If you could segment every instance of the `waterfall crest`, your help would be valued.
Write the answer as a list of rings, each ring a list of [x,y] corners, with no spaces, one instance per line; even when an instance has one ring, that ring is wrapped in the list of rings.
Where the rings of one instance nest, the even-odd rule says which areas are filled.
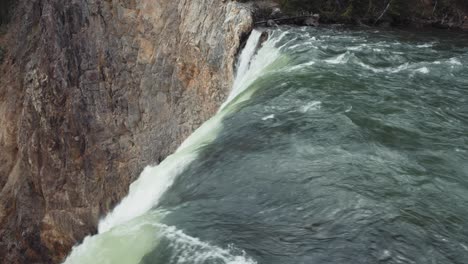
[[[65,263],[70,264],[78,263],[82,264],[92,260],[96,263],[96,256],[103,263],[135,263],[151,248],[155,247],[161,237],[152,234],[163,234],[167,227],[158,223],[159,219],[165,216],[163,212],[151,212],[152,209],[157,208],[160,199],[171,186],[178,175],[186,169],[198,156],[199,149],[208,144],[216,138],[218,132],[221,128],[221,122],[224,116],[228,114],[238,102],[239,95],[248,88],[265,67],[276,59],[279,53],[274,47],[275,42],[267,40],[259,50],[261,31],[253,30],[239,58],[234,84],[229,96],[222,106],[217,114],[207,121],[184,141],[174,154],[170,155],[157,166],[149,166],[145,168],[138,179],[130,185],[128,195],[106,216],[100,222],[98,228],[98,235],[86,238],[81,246],[75,247]],[[227,258],[228,252],[216,247],[216,252],[221,252],[222,260],[226,263],[255,263],[241,256]],[[131,243],[139,239],[146,241],[143,245],[137,246]],[[99,252],[102,247],[108,248],[109,252]],[[125,248],[125,257],[118,252]],[[123,242],[116,244],[116,240]],[[127,253],[132,250],[132,254]]]

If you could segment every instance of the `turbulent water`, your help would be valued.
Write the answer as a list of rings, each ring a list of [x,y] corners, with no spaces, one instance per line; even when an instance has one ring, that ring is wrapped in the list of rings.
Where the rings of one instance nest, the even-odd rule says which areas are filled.
[[[468,262],[468,37],[461,35],[364,30],[293,28],[280,28],[269,32],[270,38],[260,44],[260,32],[254,30],[240,57],[237,77],[231,94],[219,113],[202,126],[171,156],[156,167],[148,167],[131,187],[129,195],[100,223],[99,234],[85,239],[66,260],[66,264],[177,264],[314,263],[318,264],[395,263],[439,264]]]

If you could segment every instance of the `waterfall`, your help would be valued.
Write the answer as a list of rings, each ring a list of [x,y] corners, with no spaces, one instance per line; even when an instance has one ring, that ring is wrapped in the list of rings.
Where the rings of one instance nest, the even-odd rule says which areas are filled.
[[[170,155],[157,166],[149,166],[145,168],[138,179],[130,185],[128,195],[106,216],[100,222],[98,228],[98,235],[86,238],[80,246],[74,248],[71,254],[65,263],[69,264],[76,263],[82,264],[95,259],[97,255],[102,263],[134,263],[140,259],[142,255],[157,244],[158,237],[150,234],[161,232],[165,227],[157,222],[163,215],[151,212],[151,209],[157,207],[160,199],[173,183],[176,177],[192,162],[197,158],[199,147],[207,144],[214,140],[221,127],[221,122],[223,118],[236,103],[237,97],[250,85],[263,69],[276,58],[279,53],[274,48],[274,42],[266,41],[260,51],[258,50],[261,32],[257,30],[253,30],[240,56],[237,66],[235,81],[231,92],[217,114],[207,121],[184,141],[174,154]],[[144,243],[135,244],[136,239],[141,239]],[[104,248],[113,252],[100,252]],[[249,261],[241,261],[235,263],[245,263]]]
[[[231,101],[233,98],[239,94],[244,77],[249,69],[251,61],[255,54],[257,50],[260,39],[262,33],[257,30],[253,30],[240,56],[237,67],[236,77],[231,92],[223,106],[227,104],[227,102]]]
[[[164,193],[172,184],[176,176],[184,170],[197,156],[196,151],[197,146],[208,143],[216,136],[216,132],[219,128],[222,114],[218,114],[206,122],[184,141],[174,154],[167,158],[157,166],[150,166],[146,167],[137,180],[130,185],[129,193],[114,210],[103,219],[99,224],[99,233],[105,232],[117,225],[121,224],[141,215],[157,205],[160,198]],[[242,53],[238,64],[238,68],[233,88],[231,92],[223,106],[232,101],[235,97],[242,89],[240,86],[244,80],[244,77],[249,68],[250,62],[255,53],[261,34],[259,30],[253,30]]]
[[[242,52],[238,64],[236,76],[231,93],[226,101],[220,106],[220,111],[224,109],[233,99],[237,97],[245,90],[250,87],[250,85],[264,73],[266,68],[274,62],[280,56],[279,51],[275,46],[280,39],[285,36],[284,34],[274,38],[270,38],[263,43],[259,43],[262,34],[263,33],[257,30],[253,30],[251,35],[248,40],[245,47]]]
[[[468,258],[468,234],[463,224],[468,222],[467,158],[468,126],[466,100],[468,93],[466,88],[468,52],[465,39],[439,38],[432,36],[416,37],[413,33],[355,31],[330,28],[280,27],[268,31],[269,39],[261,43],[261,32],[253,31],[239,57],[231,93],[219,111],[184,141],[177,151],[158,166],[147,167],[118,206],[101,221],[98,234],[87,238],[71,252],[65,264],[253,264],[257,262],[273,264],[294,263],[362,263],[367,261],[393,263],[465,263]]]

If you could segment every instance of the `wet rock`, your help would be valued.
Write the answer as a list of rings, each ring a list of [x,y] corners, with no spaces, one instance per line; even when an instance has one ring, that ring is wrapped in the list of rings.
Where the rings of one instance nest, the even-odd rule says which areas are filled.
[[[468,31],[468,16],[465,16],[464,19],[464,21],[462,25],[462,29],[466,31]]]
[[[316,27],[319,26],[320,15],[318,14],[314,14],[313,16],[305,18],[304,23],[304,25],[308,26],[312,26]]]
[[[277,26],[277,24],[273,19],[269,19],[268,21],[267,19],[266,26],[269,27],[273,27]]]
[[[259,45],[261,45],[268,40],[269,36],[269,35],[267,31],[263,31],[261,34],[260,38]]]
[[[252,5],[254,20],[257,21],[266,21],[270,19],[280,18],[283,14],[279,4],[277,1],[269,0],[264,0],[262,1],[253,1],[253,7]]]
[[[271,18],[281,18],[279,17],[283,16],[281,9],[279,7],[275,7],[274,9],[273,7],[272,13],[270,15]]]

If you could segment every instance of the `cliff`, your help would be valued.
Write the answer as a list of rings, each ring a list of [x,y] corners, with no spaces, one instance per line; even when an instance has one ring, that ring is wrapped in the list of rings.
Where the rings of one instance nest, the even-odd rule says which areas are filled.
[[[71,247],[96,230],[98,220],[126,195],[129,185],[139,174],[144,166],[159,162],[169,154],[196,128],[214,113],[229,91],[233,77],[233,65],[243,36],[249,32],[253,24],[250,12],[242,3],[216,0],[7,0],[0,2],[0,263],[58,263],[67,255]],[[443,26],[468,27],[468,22],[462,23],[467,10],[464,0],[392,0],[388,1],[334,0],[326,1],[273,0],[259,2],[258,17],[269,18],[272,8],[279,7],[288,15],[304,12],[319,12],[323,21],[350,23],[430,24]]]
[[[241,3],[213,0],[138,0],[18,0],[10,10],[8,26],[3,25],[0,37],[0,46],[5,51],[0,73],[0,263],[58,263],[67,255],[71,247],[85,236],[95,232],[99,218],[111,209],[126,193],[129,185],[146,165],[156,163],[168,155],[197,127],[214,113],[229,91],[233,76],[233,66],[242,36],[250,31],[253,23],[249,13]]]

